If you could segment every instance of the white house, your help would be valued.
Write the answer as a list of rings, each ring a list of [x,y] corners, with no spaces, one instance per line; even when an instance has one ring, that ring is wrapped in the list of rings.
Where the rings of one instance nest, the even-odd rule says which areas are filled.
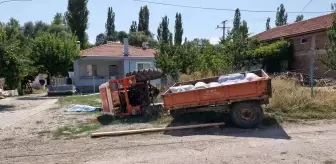
[[[77,89],[81,92],[91,92],[94,90],[98,93],[98,88],[101,84],[106,82],[111,79],[115,79],[125,77],[126,73],[134,71],[148,68],[155,67],[155,61],[154,57],[155,49],[130,46],[128,44],[128,40],[126,37],[124,40],[124,44],[108,42],[108,43],[103,45],[84,50],[80,52],[80,58],[74,62],[74,77],[73,82]],[[160,83],[160,80],[155,80],[150,83],[155,84]]]

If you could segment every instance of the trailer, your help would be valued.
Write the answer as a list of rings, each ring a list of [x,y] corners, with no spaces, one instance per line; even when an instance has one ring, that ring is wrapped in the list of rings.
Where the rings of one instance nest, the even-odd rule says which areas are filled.
[[[233,123],[242,128],[251,128],[261,123],[264,113],[261,104],[269,104],[269,100],[272,96],[272,92],[271,79],[263,69],[252,71],[239,73],[246,77],[247,73],[252,73],[258,76],[258,78],[249,80],[244,82],[240,82],[227,85],[221,85],[213,87],[208,87],[201,89],[193,89],[186,91],[173,93],[171,89],[173,87],[189,85],[194,85],[199,82],[208,83],[218,82],[221,76],[207,78],[191,81],[176,83],[161,95],[165,109],[174,117],[178,116],[185,113],[208,111],[217,111],[228,112]]]
[[[262,104],[268,104],[269,100],[272,96],[271,78],[262,70],[257,70],[248,72],[236,73],[245,80],[224,85],[218,82],[223,78],[230,77],[232,74],[184,82],[176,83],[161,95],[163,101],[161,109],[163,108],[167,111],[174,117],[178,116],[185,113],[208,111],[215,111],[228,112],[232,121],[241,128],[251,128],[256,126],[262,121],[264,113],[261,107]],[[150,80],[161,78],[163,74],[161,70],[154,68],[128,73],[127,77],[106,82],[99,87],[100,94],[102,101],[103,113],[108,115],[117,116],[125,116],[142,115],[150,113],[154,113],[158,106],[153,106],[154,99],[158,96],[160,91],[150,84]],[[218,85],[214,86],[199,88],[193,88],[189,90],[181,92],[173,92],[171,88],[188,85],[194,86],[199,83],[218,83]],[[249,74],[252,74],[259,78],[245,79]]]

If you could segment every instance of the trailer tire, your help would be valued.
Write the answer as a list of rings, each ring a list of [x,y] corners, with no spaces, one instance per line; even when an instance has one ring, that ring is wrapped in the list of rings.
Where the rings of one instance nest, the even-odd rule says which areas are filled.
[[[140,82],[144,81],[148,81],[153,80],[160,78],[164,75],[162,70],[161,70],[157,68],[148,68],[150,69],[145,69],[137,71],[130,72],[126,74],[127,78],[129,76],[135,76],[136,80]]]
[[[233,104],[231,108],[230,113],[231,120],[233,123],[241,128],[250,129],[248,128],[253,128],[260,124],[262,121],[264,115],[263,111],[259,102],[255,102],[251,101],[252,102],[241,102]]]

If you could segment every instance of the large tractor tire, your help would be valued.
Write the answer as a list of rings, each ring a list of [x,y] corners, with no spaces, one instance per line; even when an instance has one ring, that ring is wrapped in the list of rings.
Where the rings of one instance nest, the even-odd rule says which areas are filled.
[[[137,71],[130,72],[125,75],[128,76],[135,76],[137,82],[138,81],[140,82],[147,81],[158,79],[164,76],[163,71],[157,68],[148,68],[150,69],[145,69]]]

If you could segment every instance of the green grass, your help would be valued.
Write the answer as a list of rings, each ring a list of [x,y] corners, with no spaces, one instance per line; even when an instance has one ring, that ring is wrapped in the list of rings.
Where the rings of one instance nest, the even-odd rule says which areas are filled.
[[[58,100],[58,103],[62,105],[69,105],[73,104],[88,105],[98,107],[102,106],[101,105],[101,101],[100,96],[99,94],[96,94],[92,95],[83,95],[69,96],[63,97]]]
[[[336,119],[336,92],[319,90],[318,89],[314,90],[315,96],[314,98],[311,98],[310,93],[310,88],[297,85],[295,83],[293,80],[277,77],[272,80],[273,96],[270,100],[270,104],[265,107],[265,112],[278,119],[287,120],[291,120],[295,119],[302,120],[311,120],[332,119]]]
[[[33,89],[32,94],[41,94],[46,93],[49,91],[46,89]]]
[[[169,115],[165,115],[167,116],[162,116],[161,118],[154,120],[150,121],[150,123],[156,125],[169,124],[175,119]]]
[[[92,123],[88,124],[82,124],[77,126],[71,125],[60,127],[56,130],[53,133],[53,137],[57,138],[64,137],[72,137],[76,135],[81,134],[85,132],[90,132],[99,129],[102,125],[98,123]]]

